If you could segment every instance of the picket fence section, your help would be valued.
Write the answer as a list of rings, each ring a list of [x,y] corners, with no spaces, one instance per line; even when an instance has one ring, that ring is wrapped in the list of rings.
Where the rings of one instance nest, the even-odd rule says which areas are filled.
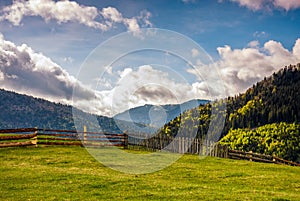
[[[198,138],[178,137],[175,138],[162,136],[154,136],[150,137],[146,135],[145,136],[130,134],[128,140],[129,149],[142,150],[151,151],[155,151],[164,150],[177,153],[183,153],[198,154],[201,156],[208,156],[233,159],[254,161],[256,162],[260,162],[291,165],[294,166],[300,166],[300,164],[290,161],[274,156],[256,153],[250,152],[245,152],[237,150],[232,150],[227,147],[215,142],[211,141],[207,141]]]

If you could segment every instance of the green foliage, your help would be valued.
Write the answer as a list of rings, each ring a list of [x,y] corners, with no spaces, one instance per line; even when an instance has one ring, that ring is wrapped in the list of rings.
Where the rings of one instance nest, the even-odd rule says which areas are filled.
[[[232,149],[246,151],[251,151],[259,153],[278,156],[288,160],[296,161],[300,162],[300,124],[289,124],[282,122],[280,123],[269,124],[253,129],[234,129],[230,130],[228,134],[220,141],[221,144],[227,145]]]
[[[207,133],[212,119],[220,119],[225,116],[225,122],[224,127],[220,120],[220,125],[214,123],[214,129],[221,132],[221,138],[225,136],[229,132],[230,135],[226,137],[228,143],[233,141],[232,148],[269,154],[275,154],[287,159],[296,160],[299,152],[298,145],[299,140],[291,136],[297,136],[296,131],[291,128],[293,123],[300,124],[300,106],[299,102],[300,92],[300,63],[296,66],[290,66],[282,69],[278,72],[254,85],[244,93],[236,96],[223,99],[203,105],[185,112],[165,125],[159,135],[176,136],[179,129],[184,129],[186,137],[197,129],[197,138],[203,138]],[[272,129],[268,130],[279,134],[266,134],[267,138],[261,139],[254,129],[267,124],[279,123],[282,122],[290,123],[284,134]],[[218,114],[212,112],[212,108],[217,110],[226,104],[227,109],[225,113]],[[286,141],[279,140],[278,136],[288,136]],[[262,127],[257,130],[261,133],[260,129],[266,128]],[[268,145],[265,148],[262,144]],[[267,142],[262,143],[263,139]],[[284,143],[280,145],[279,141]],[[213,108],[211,104],[215,104]],[[219,115],[217,117],[212,115]]]
[[[228,118],[223,133],[224,136],[230,129],[241,128],[252,128],[267,124],[273,123],[286,122],[291,123],[296,122],[300,123],[300,106],[299,102],[300,92],[300,67],[299,63],[296,67],[291,65],[282,69],[278,72],[258,83],[244,93],[234,97],[227,97],[227,114]]]
[[[184,131],[186,136],[194,132],[194,129],[197,129],[197,133],[198,137],[202,136],[207,132],[210,121],[211,105],[212,104],[207,104],[205,105],[201,105],[197,108],[190,110],[187,111],[177,117],[168,123],[163,127],[159,133],[161,135],[163,135],[175,137],[180,129]]]

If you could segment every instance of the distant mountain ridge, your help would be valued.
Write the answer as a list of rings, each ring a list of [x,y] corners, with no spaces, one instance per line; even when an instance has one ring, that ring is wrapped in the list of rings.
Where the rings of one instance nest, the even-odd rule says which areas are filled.
[[[82,122],[89,123],[83,119],[86,118],[95,118],[102,131],[113,133],[121,133],[125,131],[134,132],[155,133],[165,122],[158,126],[148,125],[143,121],[138,121],[132,122],[125,119],[110,118],[105,116],[99,116],[86,113],[71,106],[52,102],[39,98],[0,89],[0,129],[34,127],[54,129],[59,129],[76,130],[73,118],[73,111],[75,108],[78,117],[82,119]],[[173,117],[178,115],[180,107],[179,105],[165,105],[164,109],[170,113],[166,121]],[[190,109],[189,107],[194,104],[199,104],[195,99],[186,103],[181,106],[181,109]],[[146,104],[146,107],[142,106],[137,109],[139,111],[146,109],[147,114],[141,114],[136,118],[143,119],[145,115],[147,116],[149,112],[146,108],[154,107]],[[98,126],[89,124],[88,129],[96,128]],[[199,103],[203,103],[207,101],[200,100]]]
[[[210,101],[208,100],[196,99],[198,100],[191,100],[180,104],[154,105],[146,104],[146,105],[133,108],[130,109],[118,114],[114,116],[115,119],[133,122],[156,127],[161,127],[164,125],[163,122],[167,123],[179,115],[187,110],[197,107],[200,105],[204,105],[208,103]]]
[[[34,97],[0,89],[0,129],[13,128],[20,128],[33,127],[44,128],[57,129],[76,130],[73,118],[73,109],[75,109],[77,114],[79,114],[77,118],[83,118],[89,116],[89,117],[93,116],[97,120],[103,131],[108,132],[118,133],[122,132],[118,127],[113,119],[108,117],[92,115],[84,112],[80,110],[76,109],[71,106],[65,105],[59,103],[55,103],[42,99]],[[126,122],[118,122],[126,128]],[[92,128],[95,125],[88,125],[87,124],[88,128]]]

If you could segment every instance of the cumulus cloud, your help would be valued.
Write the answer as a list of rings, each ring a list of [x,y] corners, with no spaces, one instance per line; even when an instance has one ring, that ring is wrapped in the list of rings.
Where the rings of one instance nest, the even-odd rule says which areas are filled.
[[[271,8],[279,9],[283,9],[287,11],[294,9],[298,9],[300,6],[300,1],[298,0],[229,0],[229,1],[237,3],[241,6],[246,7],[250,9],[255,11],[263,9],[273,9]],[[220,1],[218,2],[224,2],[222,1],[224,0]]]
[[[123,70],[118,72],[119,76],[119,80],[114,88],[114,94],[118,97],[112,99],[113,106],[114,106],[113,110],[123,108],[120,110],[125,110],[129,108],[146,104],[157,104],[176,103],[180,103],[187,100],[195,98],[192,93],[192,86],[185,82],[179,79],[171,79],[169,72],[162,71],[157,69],[150,65],[139,66],[137,69],[126,68]],[[128,105],[124,105],[125,102]]]
[[[273,4],[274,4],[274,6],[279,8],[283,8],[288,11],[288,10],[295,9],[299,8],[300,6],[300,1],[298,0],[275,0]]]
[[[1,34],[0,39],[0,86],[5,89],[27,94],[57,102],[61,102],[71,104],[72,100],[73,87],[77,87],[80,92],[80,99],[93,100],[96,96],[93,91],[85,87],[72,76],[71,76],[57,64],[42,54],[36,52],[25,44],[18,46],[11,42],[5,40]]]
[[[141,26],[153,26],[149,19],[151,17],[151,13],[147,11],[142,11],[139,16],[135,16],[131,18],[127,18],[123,17],[121,13],[115,8],[111,7],[104,8],[101,10],[99,10],[95,7],[91,6],[87,6],[81,5],[74,1],[64,0],[66,1],[40,0],[15,0],[12,5],[7,6],[2,9],[1,14],[0,21],[6,20],[10,22],[16,26],[20,25],[22,20],[26,16],[38,16],[42,18],[47,22],[51,20],[56,20],[58,23],[75,22],[82,24],[86,26],[101,30],[106,31],[114,27],[114,24],[118,23],[126,26],[128,30],[135,34],[139,33]]]
[[[262,80],[264,77],[269,76],[274,72],[287,65],[291,64],[295,64],[300,62],[300,39],[297,39],[293,48],[291,51],[283,47],[281,43],[273,40],[267,42],[260,48],[257,41],[250,42],[247,48],[239,49],[232,49],[230,46],[218,47],[217,50],[221,58],[220,60],[213,64],[220,72],[222,76],[228,94],[233,95],[240,92],[243,92],[249,87],[258,81]]]
[[[113,77],[117,77],[116,83],[105,89],[98,90],[89,88],[81,83],[75,78],[67,73],[63,68],[41,53],[36,52],[26,44],[18,45],[6,40],[0,34],[0,86],[5,89],[14,91],[57,102],[69,104],[85,111],[102,115],[111,116],[130,108],[147,104],[155,104],[178,103],[199,97],[201,87],[191,85],[179,79],[174,79],[168,72],[157,69],[149,65],[141,66],[135,69],[127,67],[114,73],[110,70]],[[76,92],[73,92],[74,87]]]

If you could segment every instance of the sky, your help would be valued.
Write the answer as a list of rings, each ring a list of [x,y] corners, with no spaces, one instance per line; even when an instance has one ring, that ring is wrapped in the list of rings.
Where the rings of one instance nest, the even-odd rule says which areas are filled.
[[[179,103],[195,98],[211,100],[241,93],[258,81],[287,65],[300,63],[300,0],[258,0],[254,1],[244,0],[163,0],[159,1],[145,0],[79,0],[75,1],[33,0],[26,1],[22,0],[8,1],[0,0],[0,87],[9,90],[75,106],[86,111],[108,116],[112,116],[129,108],[147,104],[168,104]]]

